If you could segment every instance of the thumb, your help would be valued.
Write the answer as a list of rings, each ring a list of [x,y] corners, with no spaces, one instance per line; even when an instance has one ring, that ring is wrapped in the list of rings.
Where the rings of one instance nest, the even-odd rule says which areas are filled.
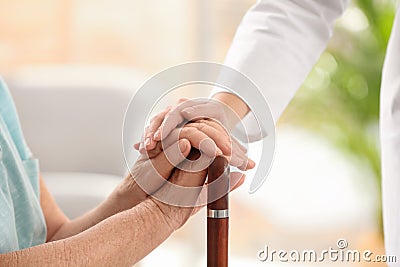
[[[189,141],[185,139],[182,139],[167,148],[164,152],[159,154],[138,167],[140,174],[135,177],[135,182],[147,195],[151,195],[161,187],[169,178],[175,166],[185,159],[190,152],[191,147]]]
[[[186,139],[182,139],[170,146],[161,153],[155,157],[151,159],[151,163],[158,173],[160,175],[166,179],[168,179],[171,174],[172,170],[188,156],[190,152],[191,147],[190,142]]]

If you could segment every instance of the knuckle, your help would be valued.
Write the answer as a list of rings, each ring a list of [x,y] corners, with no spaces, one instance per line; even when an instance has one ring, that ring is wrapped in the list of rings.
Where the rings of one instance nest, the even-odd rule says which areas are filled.
[[[160,116],[159,114],[155,116],[150,119],[150,123],[153,124],[157,121],[159,121],[157,120],[161,117]]]
[[[168,113],[168,111],[164,111],[154,116],[151,120],[152,123],[153,121],[153,123],[161,120],[165,118]]]
[[[202,131],[204,130],[206,126],[205,124],[200,122],[195,122],[197,123],[193,123],[189,126],[196,128],[198,130]]]
[[[188,135],[195,133],[197,129],[194,127],[190,125],[191,126],[186,126],[182,128],[181,133],[181,134]]]
[[[178,99],[178,103],[180,103],[184,102],[188,100],[188,98],[185,98],[183,97]]]
[[[202,124],[206,124],[209,123],[209,119],[207,118],[201,118],[203,119],[199,119],[197,122]]]

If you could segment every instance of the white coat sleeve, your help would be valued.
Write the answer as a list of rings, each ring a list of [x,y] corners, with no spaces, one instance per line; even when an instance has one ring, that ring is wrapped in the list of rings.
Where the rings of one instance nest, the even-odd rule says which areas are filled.
[[[397,262],[388,263],[389,267],[400,266],[400,170],[400,75],[400,5],[397,9],[396,18],[394,22],[385,60],[382,77],[380,104],[380,128],[381,150],[382,176],[382,200],[383,218],[386,252],[388,256],[397,256]]]
[[[341,16],[348,4],[348,0],[264,0],[258,2],[247,12],[238,28],[224,64],[237,70],[248,76],[259,87],[269,104],[275,121],[277,120],[307,76],[325,48],[332,34],[336,19]],[[242,120],[247,129],[258,129],[250,125],[256,122],[251,114]],[[259,136],[259,133],[253,135]]]

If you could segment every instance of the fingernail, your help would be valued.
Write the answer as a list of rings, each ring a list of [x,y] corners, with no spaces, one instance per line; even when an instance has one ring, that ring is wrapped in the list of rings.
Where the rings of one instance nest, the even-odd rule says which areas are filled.
[[[182,112],[188,114],[186,115],[190,115],[194,113],[195,109],[193,107],[189,107],[184,109],[183,108]]]
[[[158,139],[160,135],[160,130],[158,129],[155,133],[153,137],[154,140]]]
[[[255,166],[256,165],[254,161],[250,159],[248,159],[247,164],[248,165],[244,167],[246,170],[253,169]]]
[[[249,159],[250,166],[253,166],[253,168],[256,164],[253,160]]]
[[[144,145],[143,142],[141,142],[139,147],[139,151],[142,153],[144,149]]]
[[[182,153],[184,153],[186,151],[187,147],[187,142],[183,140],[180,140],[179,143],[179,148]]]

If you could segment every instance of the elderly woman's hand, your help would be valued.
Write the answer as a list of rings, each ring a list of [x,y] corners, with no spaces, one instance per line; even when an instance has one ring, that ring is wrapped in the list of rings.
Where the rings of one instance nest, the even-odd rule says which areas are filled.
[[[188,157],[189,161],[183,162],[179,167],[174,169],[173,172],[167,182],[158,190],[148,197],[145,202],[154,204],[153,207],[157,207],[161,212],[171,231],[172,232],[184,225],[189,218],[207,204],[207,188],[206,179],[208,168],[204,168],[196,171],[202,163],[195,161],[201,156],[198,150],[192,149]],[[234,190],[243,184],[245,177],[245,175],[239,172],[231,172],[229,179],[229,191]],[[226,194],[222,190],[221,193]]]
[[[203,184],[206,176],[207,161],[210,162],[212,157],[223,154],[224,152],[228,154],[227,158],[234,165],[239,166],[243,169],[250,168],[252,164],[243,153],[245,153],[239,145],[233,143],[233,148],[242,152],[230,157],[228,150],[232,144],[232,140],[223,127],[218,122],[206,119],[202,119],[195,122],[190,122],[182,127],[174,129],[168,137],[162,143],[158,142],[153,150],[148,151],[140,156],[133,167],[130,173],[117,188],[112,195],[119,210],[124,210],[133,207],[146,199],[151,195],[156,194],[158,199],[167,199],[173,196],[179,197],[174,191],[167,193],[167,190],[171,190],[171,182],[166,184],[167,180],[176,179],[180,181],[190,179],[194,176],[199,186]],[[198,157],[200,153],[195,153],[196,148],[205,149],[203,161],[195,164],[192,162],[184,162],[186,157],[188,157],[191,150],[190,157]],[[232,186],[245,177],[240,173],[235,171],[232,175]],[[217,150],[215,143],[220,147],[225,148],[223,153]],[[195,195],[199,192],[194,189],[189,192]],[[157,196],[163,191],[164,197]],[[165,187],[162,191],[158,189]],[[189,197],[187,196],[179,196],[180,197]]]
[[[120,210],[124,210],[135,206],[145,200],[150,195],[155,192],[169,179],[174,168],[183,158],[188,156],[191,149],[190,142],[186,139],[181,139],[164,150],[162,148],[161,144],[158,144],[156,148],[146,154],[141,154],[135,163],[130,172],[114,191],[110,197],[116,199],[116,202]]]

